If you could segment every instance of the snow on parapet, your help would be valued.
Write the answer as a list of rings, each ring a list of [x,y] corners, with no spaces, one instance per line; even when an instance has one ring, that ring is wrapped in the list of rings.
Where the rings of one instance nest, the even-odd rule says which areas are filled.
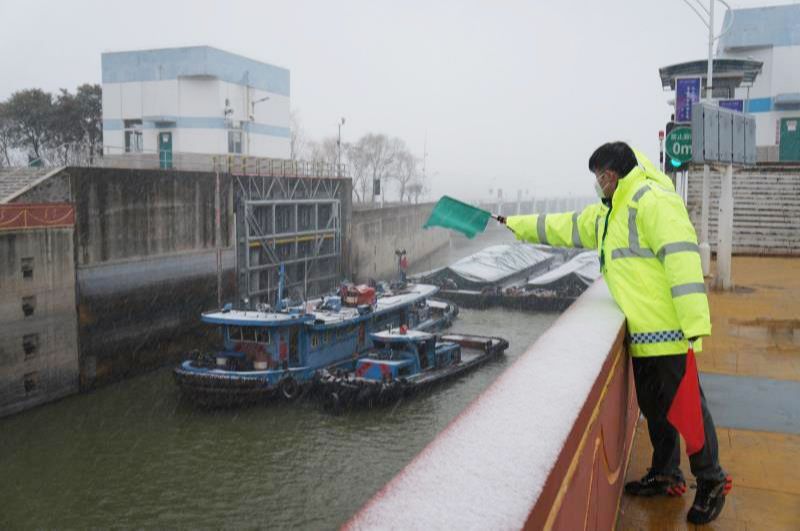
[[[587,290],[528,350],[454,420],[408,465],[373,497],[344,527],[355,529],[521,529],[533,508],[624,322],[624,317],[609,295],[604,282],[600,281]]]

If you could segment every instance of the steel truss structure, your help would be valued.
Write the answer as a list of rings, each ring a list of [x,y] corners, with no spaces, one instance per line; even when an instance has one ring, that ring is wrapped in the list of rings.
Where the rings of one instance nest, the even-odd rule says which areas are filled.
[[[285,265],[286,287],[284,295],[303,299],[319,295],[334,288],[340,280],[342,272],[341,194],[343,190],[340,179],[330,178],[233,175],[235,212],[237,289],[239,301],[254,308],[257,303],[275,303],[280,265]]]

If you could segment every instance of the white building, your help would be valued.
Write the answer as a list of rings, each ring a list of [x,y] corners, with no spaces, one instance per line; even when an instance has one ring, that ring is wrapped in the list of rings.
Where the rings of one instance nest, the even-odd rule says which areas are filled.
[[[722,26],[727,28],[733,16],[732,28],[720,39],[717,57],[755,60],[764,63],[761,72],[756,78],[751,88],[737,88],[735,97],[746,101],[746,111],[755,114],[757,123],[756,132],[756,145],[761,146],[774,146],[775,160],[800,160],[800,4],[744,9],[737,9],[727,13]]]
[[[250,59],[207,46],[191,47],[104,53],[102,57],[104,152],[108,155],[140,152],[159,155],[161,159],[172,161],[172,153],[233,154],[288,159],[290,155],[290,70]]]

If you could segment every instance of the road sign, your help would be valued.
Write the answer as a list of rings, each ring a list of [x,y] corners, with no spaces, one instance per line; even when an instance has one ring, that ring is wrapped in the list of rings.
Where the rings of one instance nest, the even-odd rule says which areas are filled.
[[[692,132],[690,127],[677,127],[667,134],[665,142],[665,150],[668,157],[683,162],[689,162],[692,158]]]

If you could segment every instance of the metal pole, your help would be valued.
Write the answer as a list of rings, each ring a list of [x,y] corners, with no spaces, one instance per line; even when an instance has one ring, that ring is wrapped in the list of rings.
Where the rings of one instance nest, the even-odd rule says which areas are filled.
[[[709,236],[709,222],[710,170],[709,165],[705,164],[703,168],[702,189],[701,214],[701,229],[699,249],[700,253],[702,271],[704,276],[710,275],[710,256],[711,258],[710,245],[708,242]]]
[[[217,300],[218,308],[222,308],[222,258],[221,239],[222,235],[221,230],[221,209],[220,186],[220,179],[219,172],[217,169],[215,184],[215,198],[214,202],[215,210],[215,235],[217,270]]]
[[[710,169],[708,164],[704,164],[703,171],[701,218],[701,241],[699,246],[701,261],[701,265],[704,276],[710,275],[710,245],[708,242],[708,226],[710,186]],[[708,59],[707,66],[706,99],[710,102],[713,98],[713,63],[714,21],[714,6],[715,0],[709,0],[708,43]]]
[[[708,43],[708,56],[707,75],[706,98],[710,101],[713,97],[712,93],[713,89],[713,63],[714,21],[714,6],[715,0],[709,0],[709,22],[708,26],[709,30]]]

